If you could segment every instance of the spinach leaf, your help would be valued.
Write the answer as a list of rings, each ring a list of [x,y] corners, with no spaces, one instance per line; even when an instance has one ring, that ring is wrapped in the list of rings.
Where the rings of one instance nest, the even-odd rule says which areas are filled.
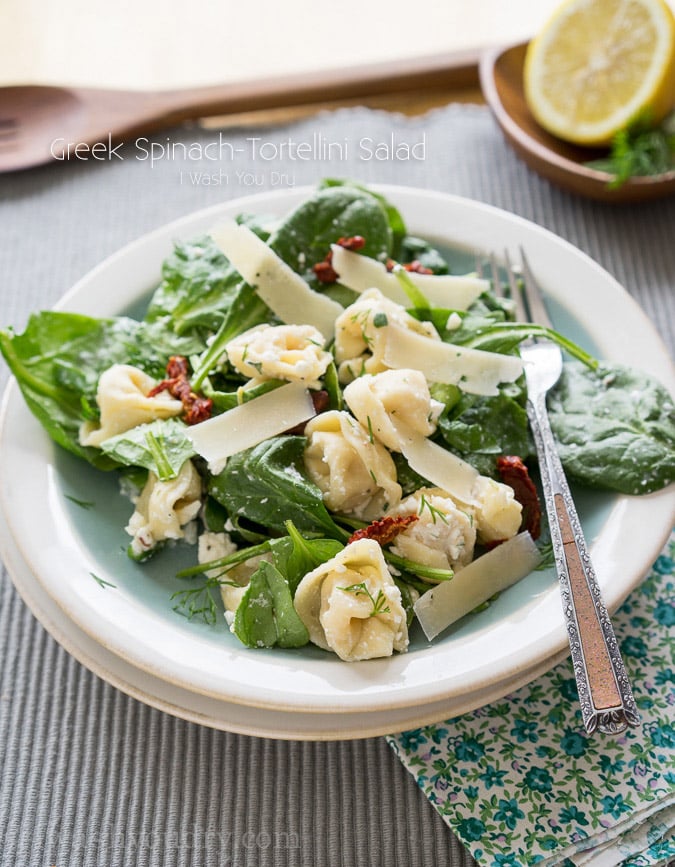
[[[479,299],[472,307],[470,311],[452,311],[448,309],[434,308],[428,316],[423,315],[423,311],[414,308],[408,311],[415,317],[422,320],[426,318],[432,321],[444,341],[456,345],[461,345],[476,349],[504,354],[515,354],[519,344],[530,337],[540,337],[549,339],[556,343],[571,356],[593,368],[598,362],[578,345],[553,329],[531,323],[508,322],[503,308],[490,310]],[[457,313],[461,321],[459,327],[451,329],[446,328],[450,313]]]
[[[305,475],[303,457],[306,438],[297,436],[279,436],[264,441],[256,446],[231,457],[222,472],[211,479],[209,493],[226,508],[233,521],[244,518],[278,534],[286,534],[286,521],[291,520],[300,531],[317,536],[327,536],[340,539],[345,535],[333,521],[323,503],[321,492]]]
[[[82,421],[96,416],[96,390],[100,375],[113,364],[124,363],[136,366],[152,376],[162,379],[169,354],[189,354],[196,348],[192,338],[178,338],[167,331],[161,323],[141,323],[125,317],[113,319],[97,319],[78,314],[55,311],[45,311],[31,316],[24,332],[20,335],[10,330],[0,331],[0,349],[17,380],[28,406],[54,441],[74,454],[102,469],[110,469],[118,464],[98,449],[80,446],[78,436]]]
[[[560,456],[566,471],[571,478],[594,487],[619,491],[626,494],[644,494],[660,489],[675,480],[675,410],[672,399],[664,387],[650,376],[634,369],[602,362],[595,372],[576,363],[565,364],[560,382],[549,396],[548,403],[551,425],[558,444]]]
[[[319,188],[340,187],[354,188],[375,198],[384,210],[391,230],[393,243],[392,246],[392,255],[399,256],[400,248],[407,231],[404,220],[400,212],[386,197],[381,194],[376,192],[367,186],[352,180],[331,178],[322,180]]]
[[[101,450],[120,465],[142,467],[151,471],[162,481],[169,481],[177,476],[184,462],[196,454],[191,441],[186,434],[187,426],[177,418],[158,419],[107,439],[101,445]]]
[[[424,268],[428,268],[435,274],[441,275],[449,273],[449,268],[447,263],[441,253],[428,242],[415,236],[407,235],[401,239],[396,259],[402,263],[408,263],[414,261],[418,261]]]
[[[443,413],[439,421],[439,429],[443,439],[449,449],[474,465],[482,474],[494,476],[496,471],[495,461],[497,456],[504,454],[517,455],[524,459],[533,454],[534,450],[530,435],[526,411],[516,398],[505,393],[492,397],[481,397],[464,393],[448,412]]]
[[[215,406],[222,411],[226,411],[254,399],[287,383],[283,380],[266,380],[251,388],[238,388],[232,391],[223,391],[215,390],[208,379],[205,379],[202,390],[204,395],[212,400]]]
[[[321,189],[295,209],[278,227],[269,239],[269,245],[289,266],[299,273],[315,288],[321,288],[312,270],[313,266],[324,259],[330,249],[330,245],[342,237],[361,235],[366,241],[361,253],[374,258],[385,258],[392,253],[393,236],[386,211],[375,196],[359,188],[346,186],[336,186]]]
[[[325,371],[323,382],[323,386],[328,394],[329,400],[329,410],[342,410],[344,406],[343,390],[338,377],[337,367],[332,360]]]
[[[204,505],[201,516],[205,530],[212,532],[225,532],[226,524],[228,517],[227,512],[221,504],[216,501],[213,497],[207,496],[204,501]]]
[[[263,561],[252,576],[236,612],[232,630],[247,647],[258,648],[277,646],[288,648],[300,647],[308,643],[309,635],[294,607],[290,588],[280,571],[271,563]]]
[[[318,566],[328,561],[343,549],[344,545],[336,540],[323,538],[317,539],[307,539],[302,536],[291,521],[286,521],[289,536],[271,540],[271,547],[275,565],[285,578],[294,596],[298,585],[304,576]]]
[[[173,252],[165,261],[162,270],[162,282],[153,295],[146,314],[147,322],[168,317],[174,331],[179,335],[199,327],[213,332],[219,327],[242,282],[242,278],[229,262],[210,237],[203,237],[190,242],[177,242]]]
[[[272,319],[271,311],[253,289],[248,284],[240,282],[229,297],[229,304],[216,333],[209,342],[208,346],[200,358],[193,371],[192,386],[195,391],[199,390],[205,378],[219,361],[225,350],[227,343],[235,337],[248,329]]]
[[[479,304],[478,309],[474,307],[469,311],[456,311],[446,308],[433,308],[431,312],[431,321],[437,329],[441,337],[444,341],[459,345],[465,345],[497,324],[504,323],[505,317],[503,311],[491,311]],[[456,313],[461,322],[459,326],[451,329],[447,328],[448,319],[452,313]],[[413,309],[412,315],[419,319],[417,312]]]

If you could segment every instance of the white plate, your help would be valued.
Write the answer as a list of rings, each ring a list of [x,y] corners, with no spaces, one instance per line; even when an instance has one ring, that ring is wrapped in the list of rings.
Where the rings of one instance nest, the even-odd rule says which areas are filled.
[[[317,713],[297,711],[285,712],[233,703],[189,691],[133,666],[109,651],[70,620],[59,605],[46,594],[24,561],[4,525],[0,522],[0,543],[11,577],[23,600],[43,626],[66,651],[95,674],[133,698],[179,718],[218,729],[247,735],[288,740],[338,740],[363,738],[395,733],[455,717],[496,700],[531,681],[567,655],[566,649],[556,658],[549,659],[507,681],[503,681],[490,687],[419,707],[408,707],[369,712]]]
[[[0,432],[0,450],[3,456],[0,490],[2,510],[20,555],[47,595],[64,610],[67,620],[109,652],[159,682],[235,705],[263,708],[276,714],[325,715],[339,711],[360,717],[389,711],[494,697],[529,672],[537,670],[565,650],[566,640],[557,587],[551,573],[537,572],[502,595],[488,611],[464,621],[430,646],[417,635],[408,654],[349,666],[313,647],[292,651],[252,651],[241,646],[225,629],[187,622],[172,611],[168,592],[178,586],[172,576],[181,561],[181,550],[174,548],[175,562],[167,552],[143,568],[131,563],[121,551],[127,540],[122,528],[130,505],[117,495],[113,479],[90,470],[53,446],[24,405],[15,382],[6,392]],[[402,211],[411,232],[465,248],[507,248],[515,254],[522,243],[539,281],[550,296],[558,326],[603,357],[642,367],[675,391],[675,376],[667,353],[647,318],[618,284],[592,260],[544,229],[500,210],[463,199],[404,188],[380,188]],[[139,302],[159,281],[160,265],[177,238],[188,239],[208,230],[222,217],[242,212],[283,214],[308,195],[309,190],[293,190],[242,199],[189,216],[140,239],[106,261],[74,286],[58,307],[98,316],[113,315]],[[641,498],[589,494],[580,499],[580,511],[607,604],[612,611],[644,576],[672,526],[675,499],[671,490]],[[97,501],[96,509],[80,510],[68,497]],[[115,587],[102,587],[91,577],[92,573]]]

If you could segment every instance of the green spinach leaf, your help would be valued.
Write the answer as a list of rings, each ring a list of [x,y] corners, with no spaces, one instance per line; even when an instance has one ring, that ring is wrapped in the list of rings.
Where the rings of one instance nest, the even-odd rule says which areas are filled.
[[[236,612],[233,627],[234,633],[247,647],[258,648],[277,646],[285,648],[301,647],[309,642],[309,633],[294,608],[291,591],[281,572],[271,563],[263,561],[252,576]]]
[[[97,417],[96,393],[99,376],[117,362],[136,366],[158,379],[163,377],[167,359],[172,354],[190,354],[197,346],[192,338],[178,338],[166,330],[161,322],[143,323],[124,317],[113,319],[97,319],[78,314],[55,311],[45,311],[31,316],[24,333],[18,334],[10,330],[0,331],[0,349],[17,380],[28,406],[54,441],[76,455],[103,469],[110,469],[118,464],[98,449],[80,446],[78,436],[82,420]]]
[[[666,486],[675,479],[675,410],[672,399],[664,387],[653,378],[635,369],[603,363],[594,371],[575,363],[565,364],[561,380],[549,396],[548,405],[552,429],[557,440],[561,459],[569,477],[596,488],[616,490],[626,494],[645,494]]]
[[[321,492],[305,475],[303,459],[305,438],[297,436],[280,436],[266,440],[254,447],[231,457],[222,472],[211,479],[209,493],[226,508],[233,521],[244,518],[277,534],[286,534],[286,521],[291,520],[302,533],[340,539],[345,535],[331,518],[323,502]]]
[[[388,221],[392,236],[392,255],[399,254],[400,247],[407,232],[405,221],[400,212],[385,196],[364,185],[352,180],[331,178],[322,180],[319,188],[341,187],[354,188],[376,199],[384,210]]]
[[[120,465],[142,467],[153,472],[162,481],[168,481],[176,477],[185,462],[196,454],[191,441],[186,435],[187,427],[182,421],[174,418],[155,420],[149,423],[140,425],[128,431],[105,440],[101,445],[101,450]]]
[[[304,576],[318,566],[328,561],[343,549],[343,543],[333,539],[322,538],[318,539],[307,539],[302,536],[291,521],[287,521],[286,526],[290,535],[277,539],[270,540],[275,565],[285,578],[294,596],[298,585]]]
[[[292,268],[299,273],[315,288],[321,288],[312,270],[313,266],[324,259],[330,249],[330,245],[337,242],[339,238],[357,235],[363,236],[366,242],[362,253],[373,258],[385,258],[392,254],[393,237],[386,212],[376,197],[356,187],[336,186],[321,189],[298,207],[282,222],[269,239],[269,246]]]
[[[204,395],[212,400],[215,406],[222,411],[227,411],[258,397],[287,383],[283,380],[266,380],[251,388],[238,388],[232,391],[222,391],[213,389],[209,380],[204,380],[202,390]]]
[[[219,327],[242,282],[241,277],[209,237],[202,237],[190,242],[177,242],[173,252],[165,261],[162,270],[162,282],[153,295],[146,314],[147,321],[155,321],[168,317],[175,332],[181,334],[196,328],[214,332]]]
[[[482,397],[465,394],[439,419],[439,429],[446,444],[452,451],[471,463],[483,474],[495,476],[495,458],[502,454],[517,455],[524,459],[533,454],[534,450],[530,435],[526,411],[514,397],[502,393],[493,397]]]
[[[192,382],[193,389],[199,390],[204,380],[219,361],[223,354],[227,343],[235,337],[250,328],[268,321],[272,318],[271,311],[254,290],[247,284],[240,281],[229,298],[228,306],[216,333],[209,342],[208,346],[199,359],[193,371]]]
[[[418,261],[422,267],[430,269],[435,274],[441,275],[449,273],[449,268],[447,263],[442,254],[428,242],[415,236],[407,235],[400,242],[397,258],[402,264]]]

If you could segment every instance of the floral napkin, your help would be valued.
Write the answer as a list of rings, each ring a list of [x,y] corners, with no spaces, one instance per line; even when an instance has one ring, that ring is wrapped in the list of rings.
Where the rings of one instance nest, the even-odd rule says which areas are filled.
[[[563,865],[570,867],[655,867],[675,860],[675,577],[675,532],[644,583],[632,593],[613,620],[643,724],[614,738],[597,734],[588,737],[583,729],[571,663],[566,661],[525,687],[502,700],[455,719],[389,737],[390,744],[441,816],[483,867],[518,867]]]

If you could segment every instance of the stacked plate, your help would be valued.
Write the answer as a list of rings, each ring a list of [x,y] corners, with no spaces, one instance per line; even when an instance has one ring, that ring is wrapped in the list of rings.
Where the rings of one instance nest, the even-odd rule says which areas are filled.
[[[178,545],[142,566],[129,560],[124,552],[130,503],[118,493],[115,476],[95,471],[54,446],[26,408],[15,381],[6,390],[0,426],[1,552],[16,586],[28,606],[58,642],[84,665],[128,694],[179,717],[231,731],[278,738],[321,739],[354,738],[394,732],[445,719],[494,701],[546,670],[567,654],[567,643],[556,582],[552,570],[537,571],[500,596],[488,610],[466,618],[431,644],[413,630],[410,652],[387,659],[348,664],[312,646],[294,650],[253,650],[243,647],[229,631],[224,619],[215,626],[185,619],[172,608],[171,593],[186,586],[174,574],[194,556],[193,549]],[[557,328],[597,356],[634,365],[660,378],[673,391],[675,379],[668,353],[647,318],[612,277],[584,254],[540,227],[502,211],[465,199],[406,188],[382,187],[378,189],[399,207],[411,231],[457,253],[508,249],[515,257],[521,244],[546,295]],[[132,243],[92,271],[63,298],[58,309],[99,316],[138,312],[160,280],[161,264],[176,240],[201,236],[224,217],[244,212],[282,216],[306,197],[309,190],[291,190],[237,200],[184,218]],[[608,608],[613,611],[643,577],[659,551],[672,525],[673,499],[671,490],[639,498],[588,492],[579,495],[578,506]]]

